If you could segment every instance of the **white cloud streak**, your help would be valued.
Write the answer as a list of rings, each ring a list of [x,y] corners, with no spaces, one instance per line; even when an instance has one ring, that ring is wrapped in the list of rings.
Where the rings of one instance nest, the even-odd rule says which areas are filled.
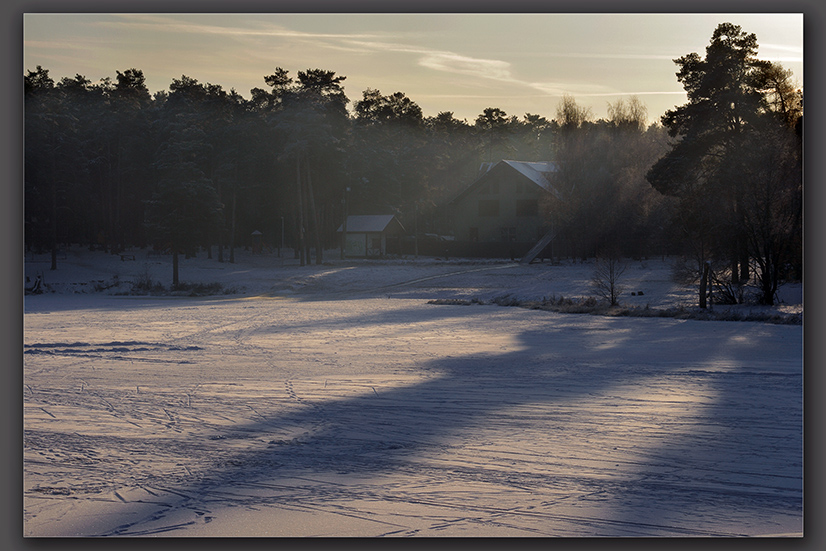
[[[180,21],[162,15],[127,14],[123,20],[115,21],[95,21],[94,26],[128,29],[136,29],[154,32],[181,33],[235,37],[260,37],[314,39],[339,39],[343,40],[381,38],[381,35],[373,33],[354,34],[338,33],[312,33],[291,30],[277,25],[264,25],[256,29],[213,25]]]

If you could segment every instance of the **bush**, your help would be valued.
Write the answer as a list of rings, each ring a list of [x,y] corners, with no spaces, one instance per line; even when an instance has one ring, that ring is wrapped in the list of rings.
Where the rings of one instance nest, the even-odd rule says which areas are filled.
[[[218,283],[179,283],[178,285],[173,287],[174,294],[182,294],[188,296],[210,296],[222,294],[232,294],[237,291],[232,288],[224,288],[222,284]]]
[[[132,284],[132,292],[136,294],[160,294],[165,290],[161,283],[153,281],[147,267],[144,273],[135,280]]]
[[[238,292],[233,288],[225,288],[221,283],[180,283],[168,290],[159,282],[153,281],[147,270],[132,285],[132,294],[168,295],[187,296],[210,296],[224,294],[232,294]]]

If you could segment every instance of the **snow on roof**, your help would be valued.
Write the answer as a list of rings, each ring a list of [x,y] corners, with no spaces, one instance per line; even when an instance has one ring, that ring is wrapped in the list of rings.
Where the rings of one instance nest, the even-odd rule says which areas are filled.
[[[496,162],[490,162],[482,163],[480,170],[480,176],[457,197],[453,200],[454,202],[465,196],[489,171],[500,164],[504,164],[512,168],[545,190],[551,193],[556,197],[561,199],[559,192],[551,184],[546,174],[550,174],[558,171],[558,167],[556,163],[549,161],[524,161],[503,160]]]
[[[507,164],[515,169],[538,185],[544,189],[557,195],[556,191],[551,185],[545,174],[549,174],[557,171],[558,169],[555,163],[551,162],[532,162],[503,160],[502,162]]]
[[[381,232],[385,230],[391,222],[396,218],[393,214],[387,215],[353,215],[347,217],[347,233],[376,232]],[[343,231],[343,225],[336,230],[339,232]],[[400,227],[402,225],[397,221]]]

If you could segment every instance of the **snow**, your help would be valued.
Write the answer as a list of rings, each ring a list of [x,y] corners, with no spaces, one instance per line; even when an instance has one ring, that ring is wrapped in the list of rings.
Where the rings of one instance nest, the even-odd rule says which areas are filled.
[[[25,271],[30,280],[42,273],[46,292],[24,297],[24,459],[24,536],[318,536],[450,536],[677,537],[802,535],[802,325],[757,322],[575,314],[493,304],[504,296],[524,301],[587,297],[594,264],[567,262],[521,265],[498,260],[436,259],[339,260],[338,251],[326,251],[324,264],[300,266],[291,254],[236,252],[235,264],[205,257],[180,259],[181,282],[221,284],[228,293],[205,296],[132,294],[133,281],[171,283],[171,260],[135,249],[135,260],[74,247],[61,254],[53,271],[47,255],[26,254]],[[696,289],[672,281],[672,258],[628,261],[621,304],[643,308],[694,308]],[[778,314],[802,314],[800,285],[783,287]],[[468,299],[465,304],[436,304],[435,299]]]

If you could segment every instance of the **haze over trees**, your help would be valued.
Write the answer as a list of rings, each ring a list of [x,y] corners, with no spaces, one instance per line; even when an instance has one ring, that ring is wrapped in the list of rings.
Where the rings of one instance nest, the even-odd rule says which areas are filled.
[[[700,268],[706,260],[715,262],[715,275],[736,286],[754,274],[761,287],[762,301],[770,304],[781,279],[799,275],[802,265],[802,93],[782,66],[757,59],[757,38],[726,22],[716,28],[704,58],[692,53],[675,60],[689,103],[663,114],[660,123],[649,124],[646,106],[635,96],[608,105],[608,118],[597,120],[571,96],[564,96],[551,119],[539,114],[512,115],[494,107],[485,108],[474,121],[460,120],[447,110],[429,118],[405,92],[368,89],[354,102],[345,95],[345,77],[328,70],[309,69],[294,76],[278,66],[247,99],[236,92],[183,75],[165,91],[149,94],[142,71],[133,67],[94,84],[81,74],[56,81],[40,66],[25,73],[25,249],[52,252],[52,268],[56,268],[58,247],[69,242],[117,253],[129,247],[150,247],[172,255],[217,254],[217,261],[234,261],[234,248],[249,245],[252,231],[259,230],[270,248],[290,247],[303,263],[322,262],[324,249],[339,248],[338,228],[345,214],[395,214],[410,232],[445,234],[451,230],[445,204],[476,178],[481,164],[505,159],[555,161],[560,169],[553,182],[564,201],[550,200],[541,207],[568,256],[690,254]]]
[[[609,105],[609,119],[594,121],[590,111],[578,105],[573,97],[565,96],[558,106],[555,122],[553,159],[558,163],[559,170],[553,182],[562,199],[548,197],[544,207],[560,239],[570,244],[570,255],[585,258],[600,255],[624,255],[640,257],[662,252],[671,246],[668,241],[672,201],[655,191],[645,180],[646,171],[666,150],[666,138],[663,128],[657,124],[646,127],[647,111],[636,96]]]

